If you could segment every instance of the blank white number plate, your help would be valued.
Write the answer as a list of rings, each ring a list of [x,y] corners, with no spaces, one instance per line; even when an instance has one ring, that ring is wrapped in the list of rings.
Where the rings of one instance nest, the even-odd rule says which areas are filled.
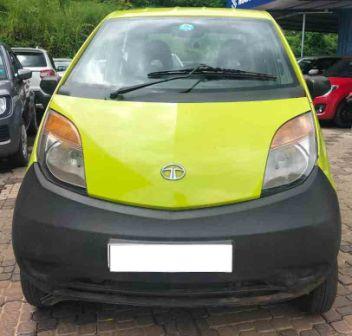
[[[231,273],[233,262],[233,247],[231,243],[216,243],[194,244],[168,244],[146,243],[135,243],[116,241],[111,241],[108,246],[108,259],[109,267],[111,272],[154,272],[177,273],[189,272],[190,273],[208,272],[221,273]]]

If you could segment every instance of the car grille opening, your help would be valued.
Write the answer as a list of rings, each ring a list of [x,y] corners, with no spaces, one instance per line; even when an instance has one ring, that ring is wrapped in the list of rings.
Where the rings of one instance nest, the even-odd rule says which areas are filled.
[[[269,285],[264,282],[253,281],[229,283],[222,283],[210,285],[183,285],[167,284],[163,283],[155,284],[140,283],[136,282],[132,283],[128,283],[111,281],[103,281],[99,283],[95,283],[86,279],[80,279],[80,280],[67,284],[66,288],[73,290],[82,290],[86,292],[97,292],[114,294],[133,295],[149,297],[198,297],[205,296],[209,297],[226,296],[246,297],[262,295],[272,295],[286,289],[284,286],[275,286]]]
[[[7,125],[2,125],[4,126],[0,126],[0,142],[5,142],[9,140],[10,138],[9,129]]]

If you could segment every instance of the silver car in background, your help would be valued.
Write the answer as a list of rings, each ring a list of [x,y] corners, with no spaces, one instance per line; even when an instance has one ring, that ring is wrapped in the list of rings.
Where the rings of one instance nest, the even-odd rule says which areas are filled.
[[[57,72],[55,66],[54,61],[46,50],[39,48],[11,48],[24,68],[32,71],[32,78],[30,84],[31,88],[35,94],[35,101],[38,108],[46,109],[46,108],[51,96],[44,93],[40,87],[40,83],[43,78],[51,76],[56,76]]]
[[[72,60],[73,59],[67,58],[55,58],[53,59],[54,61],[55,67],[59,76],[62,77],[65,73],[70,64],[71,64]]]

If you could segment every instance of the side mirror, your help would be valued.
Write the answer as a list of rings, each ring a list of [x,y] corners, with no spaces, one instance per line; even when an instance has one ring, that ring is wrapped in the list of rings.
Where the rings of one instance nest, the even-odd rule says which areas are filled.
[[[40,87],[46,94],[51,95],[53,94],[60,80],[61,79],[57,76],[50,76],[42,79],[40,83]]]
[[[31,78],[32,78],[32,71],[25,69],[19,69],[16,75],[16,79],[21,80],[27,80]]]
[[[305,76],[305,78],[308,88],[313,99],[317,97],[322,96],[331,90],[331,84],[328,78],[323,76],[316,76],[312,77],[308,76]]]
[[[312,76],[316,76],[320,74],[320,71],[317,69],[311,69],[310,71],[309,69],[308,75]]]

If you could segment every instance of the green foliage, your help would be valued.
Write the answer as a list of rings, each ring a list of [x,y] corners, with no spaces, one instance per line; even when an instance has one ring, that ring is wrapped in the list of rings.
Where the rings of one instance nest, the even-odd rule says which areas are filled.
[[[56,56],[73,56],[87,36],[104,16],[115,10],[129,7],[129,4],[124,1],[106,1],[103,3],[93,0],[78,1],[60,0],[3,0],[2,9],[0,16],[0,40],[11,46],[29,46],[33,47],[38,46],[48,49]]]
[[[319,33],[307,32],[305,37],[305,41],[304,56],[335,55],[337,50],[337,34],[327,34]],[[301,54],[301,40],[302,36],[301,32],[287,31],[286,34],[287,39],[296,56],[299,57]]]
[[[54,56],[67,57],[73,56],[89,34],[105,15],[115,10],[136,7],[172,7],[176,6],[199,7],[205,6],[210,7],[225,7],[225,0],[0,0],[0,40],[11,46],[28,46],[33,47],[38,46],[48,49]],[[329,55],[336,53],[337,43],[337,35],[331,34],[307,33],[305,55]],[[300,56],[300,48],[301,34],[297,32],[287,32],[287,37],[296,55]]]

